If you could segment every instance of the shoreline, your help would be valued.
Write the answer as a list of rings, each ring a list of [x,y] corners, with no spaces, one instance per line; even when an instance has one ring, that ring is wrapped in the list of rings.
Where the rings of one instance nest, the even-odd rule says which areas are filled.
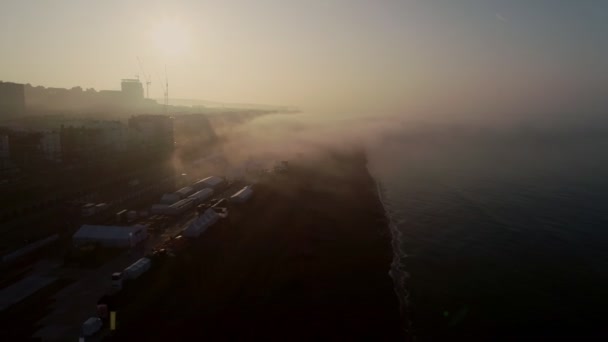
[[[409,299],[410,295],[406,285],[406,279],[410,276],[405,270],[405,265],[403,261],[408,255],[402,249],[402,234],[398,229],[397,224],[389,208],[389,204],[386,197],[385,189],[381,181],[374,176],[369,166],[369,162],[366,165],[367,172],[374,181],[376,188],[378,199],[382,205],[384,211],[388,222],[387,228],[391,235],[391,246],[393,253],[393,258],[388,272],[393,282],[395,295],[399,303],[399,308],[402,321],[402,327],[407,337],[415,339],[412,320],[409,310],[410,304]]]
[[[320,156],[290,162],[290,172],[257,184],[253,201],[232,211],[227,221],[211,229],[194,241],[190,252],[180,258],[178,269],[157,276],[165,287],[159,290],[156,280],[139,292],[138,297],[149,298],[119,310],[119,316],[130,318],[119,322],[119,329],[111,340],[186,338],[258,339],[263,338],[290,340],[335,339],[363,339],[404,340],[401,317],[392,279],[388,274],[393,258],[392,242],[388,219],[376,188],[376,184],[367,168],[365,154],[329,151]],[[160,295],[151,303],[148,294],[154,292]]]

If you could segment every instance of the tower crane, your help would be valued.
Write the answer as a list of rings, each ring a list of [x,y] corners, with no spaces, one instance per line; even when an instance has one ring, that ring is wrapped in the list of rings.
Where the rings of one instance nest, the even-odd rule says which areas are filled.
[[[165,64],[165,80],[164,84],[157,73],[157,76],[159,79],[164,95],[164,109],[165,113],[167,112],[168,108],[169,101],[168,92],[169,88],[168,83],[167,68]]]
[[[146,98],[150,99],[149,98],[149,87],[151,83],[151,76],[150,74],[146,74],[144,69],[143,67],[143,63],[142,63],[140,58],[138,56],[137,58],[139,67],[141,72],[144,77],[144,78],[146,85]]]

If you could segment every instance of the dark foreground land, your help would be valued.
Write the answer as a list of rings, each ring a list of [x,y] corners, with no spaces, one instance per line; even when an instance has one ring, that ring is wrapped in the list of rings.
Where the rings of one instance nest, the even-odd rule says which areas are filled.
[[[365,157],[361,154],[327,154],[313,160],[291,161],[288,174],[280,174],[258,183],[254,200],[232,210],[228,221],[213,227],[196,240],[188,250],[171,262],[171,269],[158,270],[154,280],[138,286],[128,305],[118,311],[118,329],[110,340],[169,340],[255,340],[260,339],[283,340],[403,340],[398,304],[388,272],[392,257],[387,223],[372,180],[365,167]]]

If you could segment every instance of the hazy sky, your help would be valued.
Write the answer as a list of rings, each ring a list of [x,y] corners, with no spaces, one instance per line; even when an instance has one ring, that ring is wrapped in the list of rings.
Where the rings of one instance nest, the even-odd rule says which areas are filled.
[[[152,75],[151,96],[163,97],[158,78],[164,75],[163,65],[167,64],[171,98],[190,98],[234,102],[298,105],[319,108],[376,108],[417,112],[494,112],[498,113],[567,111],[584,106],[599,108],[608,88],[608,0],[435,0],[254,0],[129,1],[123,0],[3,0],[0,5],[0,80],[63,87],[81,86],[99,89],[118,89],[120,80],[140,73],[136,56],[142,59],[145,70]]]

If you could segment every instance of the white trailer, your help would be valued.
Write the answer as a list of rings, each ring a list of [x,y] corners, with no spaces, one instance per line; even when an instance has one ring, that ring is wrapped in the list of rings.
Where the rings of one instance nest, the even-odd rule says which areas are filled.
[[[151,260],[147,258],[141,258],[131,265],[125,269],[122,273],[122,279],[127,279],[131,280],[136,279],[151,268]]]
[[[96,205],[95,206],[95,212],[98,213],[103,211],[108,208],[109,205],[106,203],[100,203]]]
[[[188,198],[194,200],[195,203],[198,204],[203,202],[209,198],[214,194],[214,192],[211,188],[207,188],[199,191],[189,196]]]
[[[162,204],[166,204],[170,205],[175,203],[182,199],[181,198],[178,194],[174,193],[167,193],[162,196],[160,202]]]
[[[150,209],[150,213],[153,215],[166,215],[169,210],[170,205],[166,204],[153,204]]]
[[[94,203],[87,203],[89,204],[85,204],[81,209],[81,215],[82,217],[86,217],[94,215],[96,211],[96,208]]]
[[[187,210],[190,210],[194,205],[194,201],[191,199],[188,198],[181,200],[171,205],[167,208],[166,215],[176,216],[184,214]]]
[[[121,223],[128,221],[126,219],[126,217],[128,212],[127,208],[116,213],[116,222]]]
[[[243,203],[249,200],[253,195],[253,191],[251,186],[246,186],[239,190],[238,192],[231,196],[230,201],[234,203]]]
[[[209,208],[188,226],[183,232],[183,236],[190,238],[195,238],[199,236],[207,230],[211,226],[216,223],[219,219],[219,215],[211,208]]]
[[[182,199],[186,198],[195,192],[195,189],[192,187],[185,187],[176,191],[175,194],[177,195]]]
[[[73,236],[72,238],[74,245],[78,246],[88,243],[99,243],[102,247],[111,248],[126,248],[134,246],[147,238],[147,227],[142,225],[126,226],[112,226],[90,225],[83,225]]]
[[[211,176],[204,179],[202,179],[196,182],[192,185],[195,188],[201,190],[199,189],[210,188],[216,190],[222,186],[225,182],[226,181],[222,178],[217,176]]]

